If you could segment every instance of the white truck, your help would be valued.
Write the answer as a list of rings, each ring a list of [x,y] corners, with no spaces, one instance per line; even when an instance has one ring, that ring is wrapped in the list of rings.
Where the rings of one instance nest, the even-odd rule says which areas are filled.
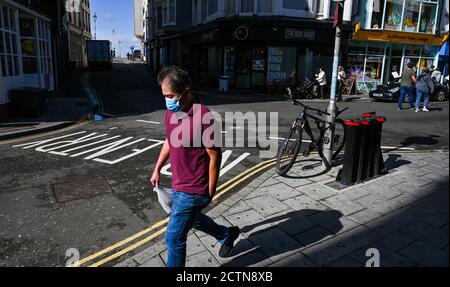
[[[89,68],[93,69],[100,68],[112,69],[113,65],[113,60],[111,48],[111,42],[108,40],[86,40],[87,53],[88,63]]]

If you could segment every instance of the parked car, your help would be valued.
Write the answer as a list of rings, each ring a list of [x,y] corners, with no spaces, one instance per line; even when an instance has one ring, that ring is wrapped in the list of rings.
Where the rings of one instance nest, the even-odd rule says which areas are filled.
[[[397,102],[399,98],[400,94],[400,77],[390,82],[386,85],[378,85],[376,89],[369,92],[369,97],[374,99],[377,101],[390,101]],[[443,85],[435,81],[434,82],[435,88],[433,93],[430,97],[430,101],[444,101],[448,100],[448,95],[449,91],[447,85]],[[405,96],[404,102],[408,102],[408,98],[409,97]],[[415,88],[414,93],[415,95]]]

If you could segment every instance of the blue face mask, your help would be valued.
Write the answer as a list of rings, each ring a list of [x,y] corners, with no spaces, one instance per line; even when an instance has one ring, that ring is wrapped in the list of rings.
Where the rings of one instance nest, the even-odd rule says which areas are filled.
[[[180,101],[179,99],[175,99],[165,98],[166,104],[167,109],[173,112],[177,112],[181,110]]]

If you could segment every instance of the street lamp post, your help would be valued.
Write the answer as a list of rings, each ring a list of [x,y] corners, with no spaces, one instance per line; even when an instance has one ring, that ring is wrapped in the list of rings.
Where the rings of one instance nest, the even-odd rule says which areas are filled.
[[[114,56],[115,58],[115,29],[113,29],[112,32],[112,43]]]
[[[335,17],[335,26],[336,30],[335,39],[334,55],[333,62],[332,85],[331,86],[330,99],[327,111],[330,115],[327,118],[327,127],[326,133],[324,139],[325,140],[323,153],[328,163],[332,164],[332,148],[334,136],[335,129],[336,109],[336,91],[338,75],[338,66],[340,61],[340,57],[341,35],[342,34],[341,27],[342,18],[345,0],[334,0],[337,5],[338,13]]]
[[[97,17],[98,17],[96,13],[94,12],[93,18],[94,22],[94,40],[96,40],[96,25]]]
[[[119,39],[118,44],[118,53],[120,59],[120,50],[121,42]]]

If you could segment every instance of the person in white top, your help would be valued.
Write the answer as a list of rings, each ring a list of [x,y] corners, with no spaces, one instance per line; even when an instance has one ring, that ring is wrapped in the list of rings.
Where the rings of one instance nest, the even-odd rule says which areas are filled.
[[[337,102],[342,101],[342,88],[346,79],[346,74],[343,66],[341,64],[338,68],[338,78],[339,84],[338,91],[338,95]]]
[[[324,99],[324,86],[327,84],[326,79],[326,74],[322,67],[319,68],[319,72],[320,73],[316,74],[316,80],[319,85],[320,99]]]
[[[438,67],[436,70],[434,66],[431,66],[431,78],[437,82],[440,83],[441,81],[442,74],[439,70]]]

